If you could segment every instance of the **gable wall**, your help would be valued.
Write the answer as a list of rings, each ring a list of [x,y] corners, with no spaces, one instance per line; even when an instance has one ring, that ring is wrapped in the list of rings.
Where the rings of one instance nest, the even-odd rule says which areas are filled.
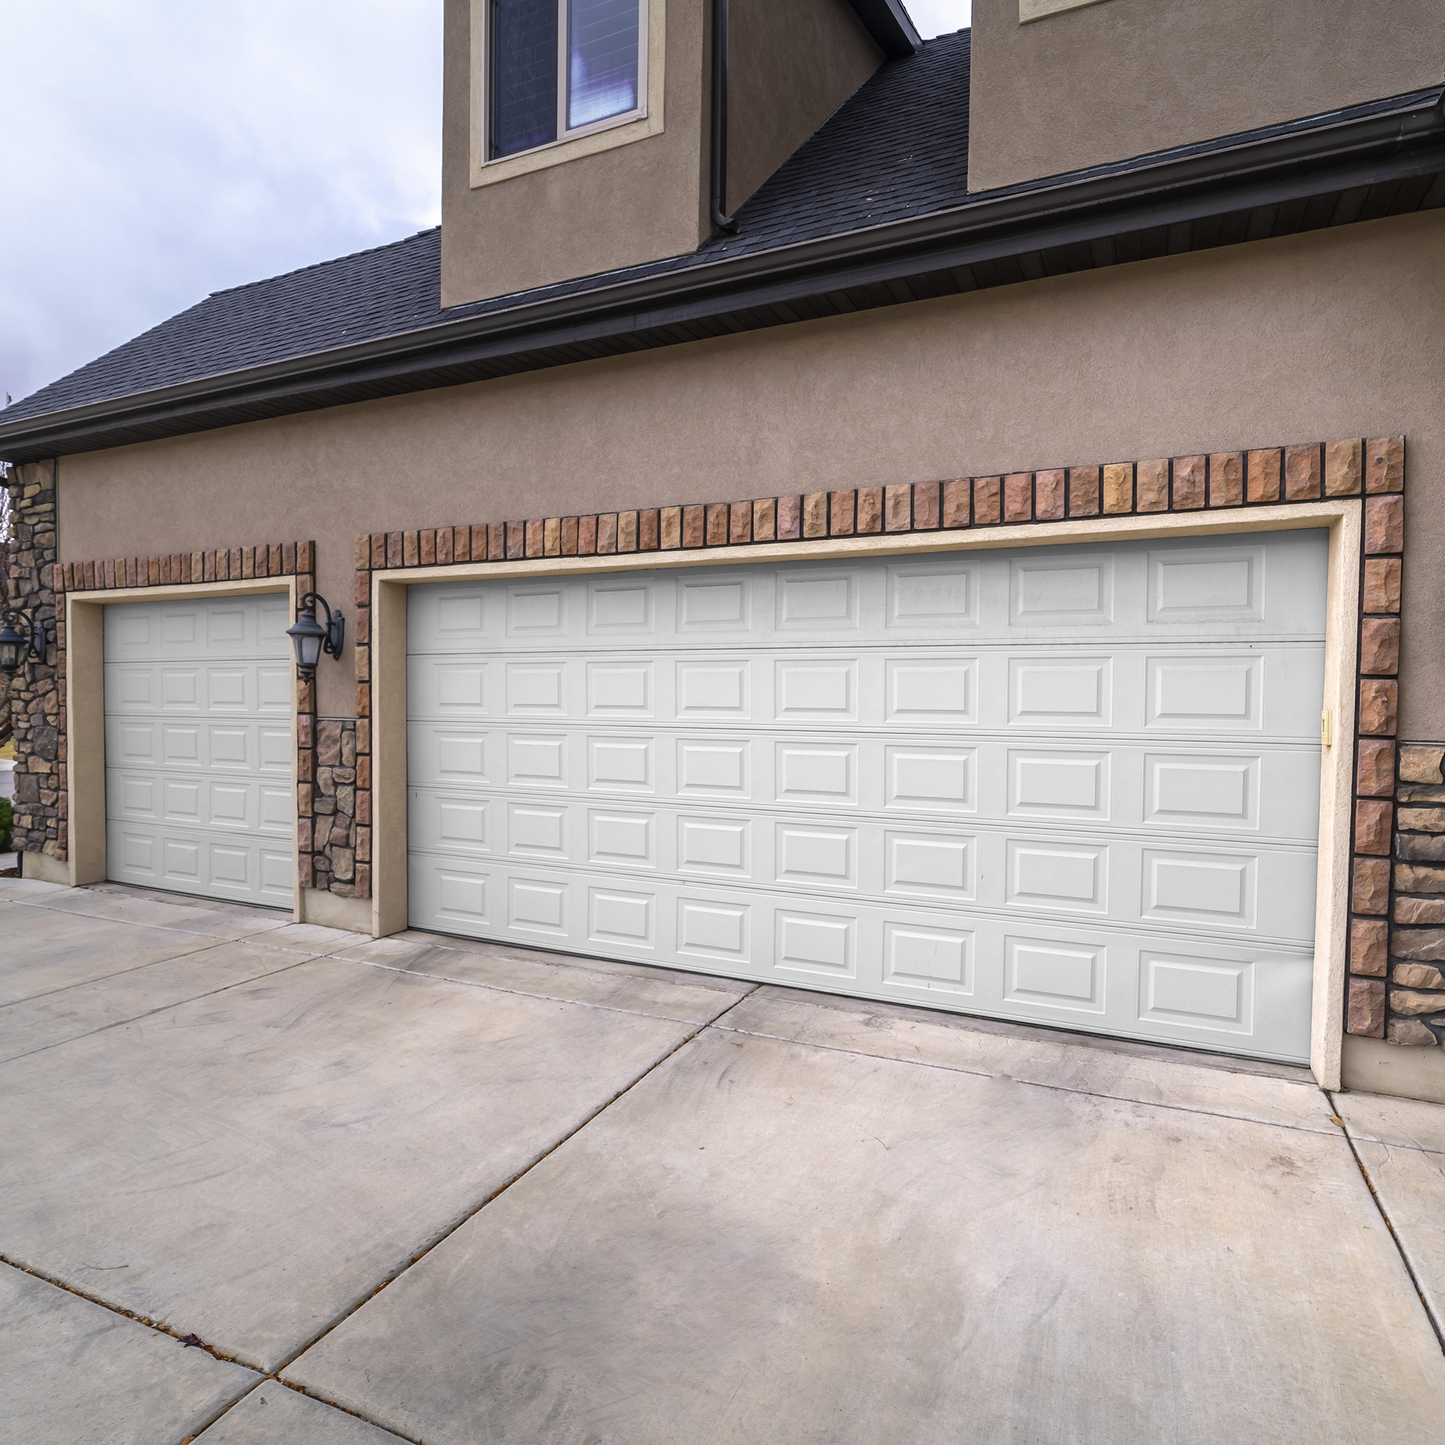
[[[1108,0],[1021,25],[1019,0],[973,0],[969,189],[980,191],[1246,130],[1445,82],[1445,31],[1440,0]]]

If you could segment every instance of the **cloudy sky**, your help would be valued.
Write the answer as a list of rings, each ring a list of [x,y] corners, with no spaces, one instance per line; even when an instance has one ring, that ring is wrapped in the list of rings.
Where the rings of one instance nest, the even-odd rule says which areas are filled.
[[[0,53],[5,60],[3,131],[0,135],[0,392],[19,399],[215,291],[393,240],[439,222],[441,0],[0,0]],[[930,36],[968,25],[972,0],[905,0],[922,35]]]

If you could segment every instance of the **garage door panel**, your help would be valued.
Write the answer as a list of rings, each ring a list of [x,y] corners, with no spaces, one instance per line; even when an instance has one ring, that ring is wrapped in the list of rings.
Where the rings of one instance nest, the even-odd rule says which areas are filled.
[[[109,877],[208,896],[291,906],[294,886],[291,690],[288,638],[289,605],[285,597],[239,597],[220,602],[188,601],[110,605],[106,609],[105,718]]]
[[[412,922],[608,957],[648,959],[762,979],[1284,1058],[1307,1055],[1323,662],[1324,534],[1161,542],[414,587],[409,619]]]

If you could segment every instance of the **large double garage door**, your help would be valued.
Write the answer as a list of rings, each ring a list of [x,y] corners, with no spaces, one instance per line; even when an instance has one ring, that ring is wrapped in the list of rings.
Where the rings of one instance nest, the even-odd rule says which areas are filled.
[[[270,595],[118,604],[105,607],[105,725],[108,876],[115,880],[193,894],[290,908],[294,900],[294,813],[288,596]]]
[[[409,599],[409,887],[412,924],[463,935],[1288,1060],[1308,1057],[1318,816],[1326,545],[1323,531],[1159,542],[716,567],[414,586]]]

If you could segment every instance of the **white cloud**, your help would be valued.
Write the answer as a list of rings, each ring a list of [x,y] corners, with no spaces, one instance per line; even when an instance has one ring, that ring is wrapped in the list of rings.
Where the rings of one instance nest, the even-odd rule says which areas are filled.
[[[919,32],[925,39],[970,26],[972,0],[904,0],[905,5]]]
[[[217,290],[399,238],[439,220],[441,7],[437,0],[124,0],[75,0],[37,5],[31,0],[0,0],[0,52],[6,56],[6,134],[0,170],[0,389],[19,398]]]
[[[433,0],[0,0],[0,54],[5,55],[5,134],[0,146],[0,392],[20,398],[218,290],[397,239],[440,220],[441,2]],[[926,37],[968,24],[970,0],[909,0],[909,11]]]

